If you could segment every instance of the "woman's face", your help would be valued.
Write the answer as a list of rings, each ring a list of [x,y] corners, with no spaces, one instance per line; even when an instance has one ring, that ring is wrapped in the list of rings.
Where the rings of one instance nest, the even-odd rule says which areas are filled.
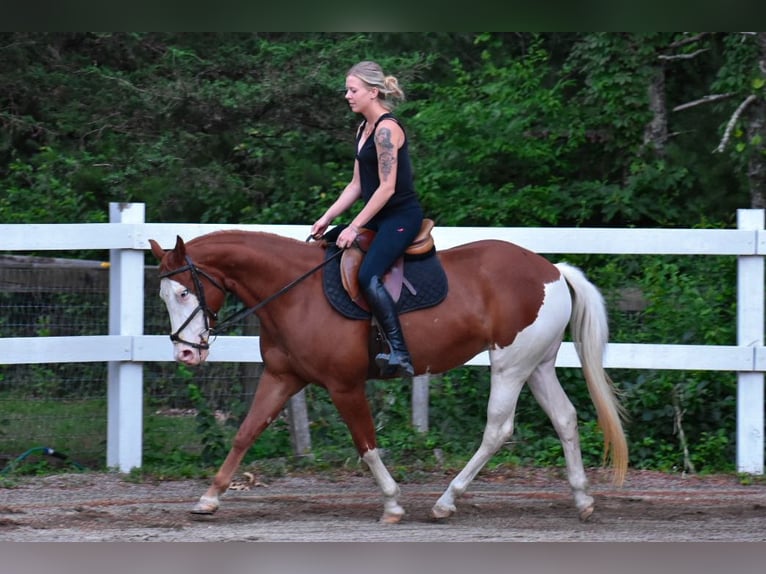
[[[366,108],[374,99],[377,94],[377,88],[369,88],[362,80],[355,76],[348,76],[346,79],[346,88],[345,97],[352,111],[359,113],[363,113]]]

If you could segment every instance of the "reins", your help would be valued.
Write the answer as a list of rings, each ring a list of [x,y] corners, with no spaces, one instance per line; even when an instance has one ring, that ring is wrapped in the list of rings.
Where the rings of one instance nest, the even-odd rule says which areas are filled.
[[[203,288],[198,275],[202,275],[223,292],[227,292],[225,288],[212,276],[196,266],[188,255],[186,257],[187,265],[177,269],[160,274],[160,278],[165,278],[186,271],[190,271],[199,302],[198,306],[189,316],[186,320],[170,337],[172,341],[186,344],[198,349],[209,349],[209,343],[194,343],[186,341],[180,338],[180,334],[198,312],[202,311],[205,323],[205,330],[210,336],[215,337],[219,335],[236,323],[257,311],[272,301],[285,293],[342,254],[344,250],[339,250],[318,264],[254,306],[241,310],[222,320],[214,327],[209,327],[208,318],[217,319],[217,315],[207,307]],[[308,242],[311,237],[306,240]]]

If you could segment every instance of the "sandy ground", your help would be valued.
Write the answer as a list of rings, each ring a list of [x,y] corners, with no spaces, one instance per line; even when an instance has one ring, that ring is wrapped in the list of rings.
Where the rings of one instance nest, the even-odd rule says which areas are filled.
[[[766,541],[766,481],[761,479],[745,486],[734,476],[683,476],[632,470],[623,488],[614,488],[601,470],[590,471],[591,493],[596,498],[596,511],[588,522],[579,521],[566,483],[558,470],[515,469],[482,473],[459,502],[457,514],[445,521],[433,521],[429,510],[448,483],[450,475],[436,474],[401,484],[402,503],[407,513],[398,526],[378,523],[382,510],[382,499],[370,475],[331,476],[307,475],[281,477],[266,484],[225,493],[220,510],[212,517],[195,516],[188,512],[207,486],[207,481],[193,480],[133,483],[116,473],[91,473],[19,478],[9,488],[0,488],[0,541],[211,541],[390,542],[501,541],[608,541],[613,542]]]

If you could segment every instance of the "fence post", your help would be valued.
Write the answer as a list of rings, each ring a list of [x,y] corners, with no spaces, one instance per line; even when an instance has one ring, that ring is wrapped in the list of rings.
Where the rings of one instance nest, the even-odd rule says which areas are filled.
[[[427,372],[426,374],[416,376],[412,378],[412,403],[411,407],[412,411],[412,424],[417,431],[423,433],[427,433],[429,428],[429,396],[430,376]]]
[[[764,474],[764,372],[737,372],[737,451],[736,455],[738,472],[754,474]],[[760,254],[738,256],[737,277],[737,345],[755,348],[764,346],[764,256]],[[737,213],[738,229],[764,230],[764,209],[739,209]],[[754,253],[758,250],[758,242],[756,237]]]
[[[143,387],[143,363],[126,361],[122,362],[108,362],[108,379],[107,466],[125,472],[142,465]],[[111,249],[110,254],[109,299],[109,335],[143,335],[144,323],[144,251],[132,249]],[[145,205],[141,203],[109,203],[110,223],[136,224],[145,223]]]
[[[305,388],[298,393],[292,396],[288,403],[288,411],[290,435],[294,454],[297,457],[311,457],[311,439],[309,427],[309,421],[306,398],[306,392]]]

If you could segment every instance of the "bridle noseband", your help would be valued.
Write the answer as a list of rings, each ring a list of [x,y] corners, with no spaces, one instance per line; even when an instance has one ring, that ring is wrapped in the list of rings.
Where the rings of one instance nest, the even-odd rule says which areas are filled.
[[[212,276],[192,263],[191,257],[186,256],[187,265],[174,270],[159,274],[160,279],[169,277],[186,271],[190,272],[199,303],[195,309],[177,330],[169,336],[174,343],[182,343],[190,346],[198,350],[207,350],[210,346],[206,338],[200,343],[190,342],[185,340],[180,337],[180,333],[188,326],[198,312],[202,312],[205,328],[203,332],[207,335],[212,331],[207,318],[217,321],[217,313],[213,311],[207,306],[204,289],[200,280],[200,275],[204,277],[224,293],[226,293],[225,288]]]

